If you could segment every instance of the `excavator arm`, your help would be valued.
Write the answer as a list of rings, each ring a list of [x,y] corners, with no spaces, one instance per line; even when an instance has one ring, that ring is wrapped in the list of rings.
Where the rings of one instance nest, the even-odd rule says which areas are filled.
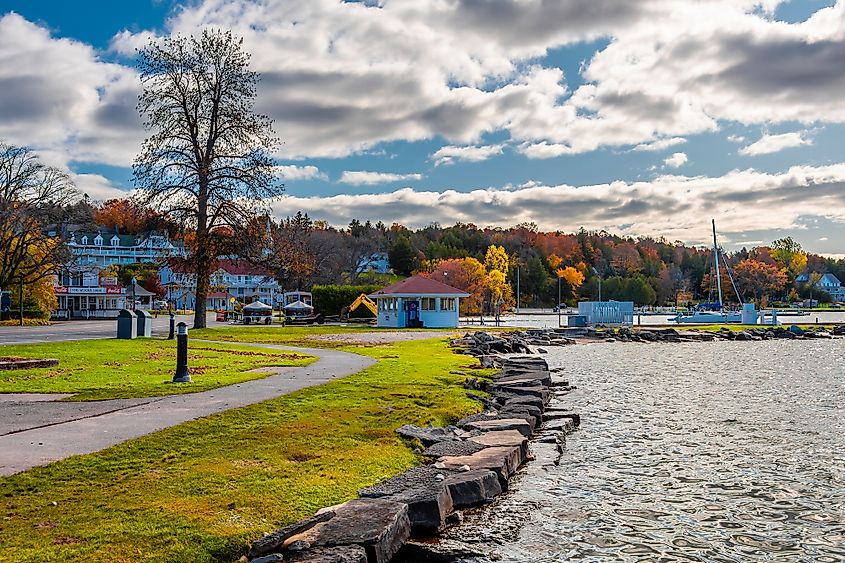
[[[368,310],[372,312],[374,316],[378,316],[378,311],[376,303],[365,294],[363,293],[357,297],[349,307],[348,312],[350,313],[356,310],[361,305],[365,306]]]

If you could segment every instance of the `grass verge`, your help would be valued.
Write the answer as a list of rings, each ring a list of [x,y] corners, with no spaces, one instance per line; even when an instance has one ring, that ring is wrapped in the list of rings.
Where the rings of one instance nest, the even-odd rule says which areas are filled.
[[[357,490],[421,462],[393,430],[406,423],[443,424],[479,409],[479,405],[465,397],[461,375],[449,372],[477,367],[475,359],[453,353],[444,339],[347,348],[378,359],[378,363],[354,375],[253,406],[230,411],[179,426],[90,455],[76,457],[0,480],[4,519],[0,523],[0,560],[14,561],[234,561],[243,553],[248,543],[265,532],[312,514],[316,509],[352,498]]]
[[[0,372],[0,392],[76,393],[71,400],[79,401],[166,395],[202,391],[267,376],[268,372],[249,372],[255,368],[274,366],[301,366],[313,362],[315,357],[263,348],[193,341],[189,345],[189,367],[193,381],[186,384],[170,384],[175,369],[176,347],[175,341],[148,339],[124,340],[106,339],[83,341],[3,346],[0,350],[3,356],[30,358],[59,358],[59,366],[55,367]]]

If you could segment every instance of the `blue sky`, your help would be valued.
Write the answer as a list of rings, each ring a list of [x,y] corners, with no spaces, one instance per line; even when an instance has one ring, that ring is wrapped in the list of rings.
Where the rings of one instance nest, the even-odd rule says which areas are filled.
[[[506,226],[532,220],[544,229],[576,230],[579,226],[704,244],[710,217],[715,217],[727,248],[792,235],[808,249],[834,255],[845,254],[844,162],[845,108],[841,62],[845,49],[845,9],[841,2],[812,0],[775,1],[572,0],[554,5],[534,0],[350,3],[328,0],[243,2],[213,0],[179,3],[163,0],[61,2],[0,0],[0,91],[7,92],[7,104],[0,97],[0,139],[37,148],[50,162],[70,169],[85,192],[99,200],[131,191],[131,160],[145,134],[133,112],[139,86],[133,64],[133,51],[152,37],[195,32],[205,26],[230,28],[243,37],[262,79],[257,107],[274,118],[285,147],[278,156],[288,196],[273,205],[279,216],[301,209],[342,226],[353,217],[419,225],[460,221]]]

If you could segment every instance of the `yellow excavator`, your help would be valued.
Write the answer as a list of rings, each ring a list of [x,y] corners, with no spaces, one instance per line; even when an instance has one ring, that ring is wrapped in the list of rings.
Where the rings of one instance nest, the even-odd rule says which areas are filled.
[[[361,293],[349,306],[345,311],[345,315],[341,314],[347,320],[349,320],[349,315],[359,307],[363,305],[365,307],[375,316],[378,316],[377,304],[365,294]]]

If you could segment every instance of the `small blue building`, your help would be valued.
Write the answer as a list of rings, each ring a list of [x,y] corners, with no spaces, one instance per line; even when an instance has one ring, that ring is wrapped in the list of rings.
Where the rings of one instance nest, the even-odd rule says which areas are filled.
[[[377,304],[378,314],[377,323],[378,327],[409,328],[454,328],[458,326],[459,318],[459,300],[470,296],[461,290],[422,276],[413,276],[369,295]]]

